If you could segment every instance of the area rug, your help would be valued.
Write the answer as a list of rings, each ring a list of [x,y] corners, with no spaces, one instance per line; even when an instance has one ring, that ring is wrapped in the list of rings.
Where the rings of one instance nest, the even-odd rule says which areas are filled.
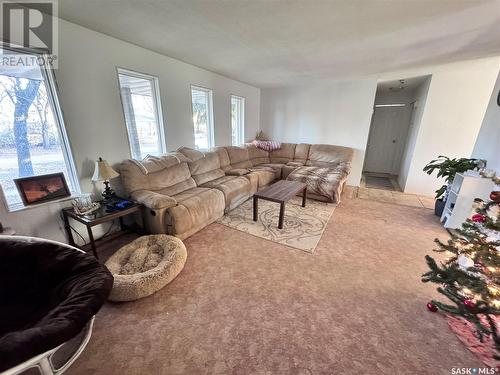
[[[304,209],[301,205],[301,198],[295,198],[285,204],[285,213],[283,229],[278,229],[278,221],[280,204],[259,199],[258,206],[258,222],[253,222],[253,200],[251,198],[218,220],[219,223],[246,233],[291,247],[311,253],[313,253],[336,206],[335,204],[321,202],[308,199]]]

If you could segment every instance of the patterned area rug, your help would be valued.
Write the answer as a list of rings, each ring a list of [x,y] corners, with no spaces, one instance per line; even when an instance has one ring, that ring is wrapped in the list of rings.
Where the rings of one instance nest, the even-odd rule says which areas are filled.
[[[279,204],[259,199],[259,218],[257,222],[253,222],[253,202],[251,198],[218,220],[219,223],[246,233],[311,253],[313,252],[317,245],[336,206],[335,204],[321,202],[308,199],[304,209],[301,205],[301,198],[295,198],[285,204],[285,213],[283,229],[278,229],[279,208]]]

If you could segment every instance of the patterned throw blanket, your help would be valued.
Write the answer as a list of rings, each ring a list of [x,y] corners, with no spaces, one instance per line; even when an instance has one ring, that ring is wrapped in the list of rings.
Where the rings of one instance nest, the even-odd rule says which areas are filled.
[[[332,168],[317,167],[311,166],[306,166],[298,168],[288,176],[287,180],[291,180],[306,183],[309,192],[323,196],[334,202],[339,202],[341,186],[350,170],[350,163],[340,163]]]
[[[281,143],[276,141],[267,141],[255,140],[251,143],[253,144],[258,148],[269,152],[272,151],[277,150],[281,148]]]

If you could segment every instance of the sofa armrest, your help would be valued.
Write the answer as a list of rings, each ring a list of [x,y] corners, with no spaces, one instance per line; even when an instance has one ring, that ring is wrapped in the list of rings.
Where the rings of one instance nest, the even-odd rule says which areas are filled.
[[[230,176],[242,176],[250,173],[250,170],[248,169],[241,168],[239,169],[232,169],[225,172],[225,175]]]
[[[145,190],[140,190],[132,193],[131,198],[136,201],[151,209],[156,210],[164,209],[176,206],[178,202],[172,197],[162,194],[151,191]]]
[[[287,166],[294,167],[299,167],[304,166],[304,163],[300,162],[296,162],[292,161],[293,162],[289,162],[285,165]]]

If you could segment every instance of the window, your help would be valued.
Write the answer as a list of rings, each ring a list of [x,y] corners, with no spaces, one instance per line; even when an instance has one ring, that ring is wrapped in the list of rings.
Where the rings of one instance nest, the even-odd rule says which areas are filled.
[[[158,78],[144,74],[130,71],[118,68],[118,74],[122,103],[132,157],[139,160],[145,158],[148,154],[158,156],[166,151],[163,123],[159,93],[159,87]]]
[[[232,145],[236,146],[244,143],[244,120],[245,114],[244,105],[245,99],[242,97],[231,95],[231,114],[232,136]]]
[[[16,210],[23,207],[22,201],[16,188],[13,180],[19,177],[26,177],[63,172],[69,188],[72,193],[79,193],[79,185],[70,149],[56,92],[53,71],[44,65],[20,65],[16,66],[0,66],[0,181],[9,210]],[[36,59],[36,54],[15,51],[16,56],[22,56],[26,59]],[[0,49],[1,53],[6,54],[15,53],[7,49]]]
[[[194,131],[194,138],[195,148],[199,150],[206,150],[214,146],[213,114],[212,94],[212,90],[195,86],[191,86],[192,102],[192,111]]]

